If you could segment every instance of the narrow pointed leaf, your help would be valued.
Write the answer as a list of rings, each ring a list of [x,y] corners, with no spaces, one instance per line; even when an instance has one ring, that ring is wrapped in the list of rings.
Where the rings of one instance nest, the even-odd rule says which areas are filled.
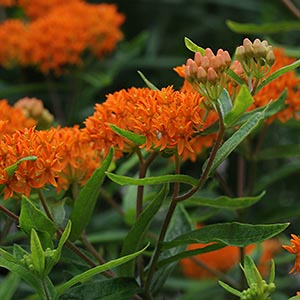
[[[139,135],[127,130],[122,129],[113,124],[110,124],[110,126],[113,130],[114,131],[121,136],[136,144],[137,145],[141,145],[145,143],[146,139],[146,137],[142,135]]]
[[[18,167],[19,164],[24,161],[35,161],[37,158],[37,156],[29,156],[22,158],[12,165],[4,169],[6,170],[9,177],[11,177],[14,173]]]
[[[186,258],[201,254],[202,254],[218,250],[226,246],[223,244],[217,243],[215,244],[209,245],[205,247],[192,250],[186,251],[181,252],[173,256],[171,256],[165,259],[160,260],[157,265],[158,268],[160,268],[166,265],[180,260]]]
[[[277,70],[261,82],[261,84],[257,87],[256,92],[256,93],[260,90],[265,86],[279,77],[284,74],[300,66],[300,60],[298,60],[288,65],[283,67]]]
[[[176,182],[185,183],[190,185],[195,186],[198,184],[198,180],[186,175],[164,175],[160,176],[137,179],[125,176],[123,176],[108,172],[106,172],[107,177],[109,178],[116,183],[120,185],[151,185]]]
[[[215,242],[233,246],[244,247],[250,244],[258,243],[275,236],[284,230],[289,226],[289,223],[267,224],[258,224],[260,225],[247,224],[236,222],[230,223],[223,223],[208,225],[199,229],[194,230],[186,234],[179,236],[172,241],[166,242],[163,243],[163,248],[164,250],[172,248],[180,245],[184,245],[196,243],[204,243]]]
[[[22,196],[21,210],[19,222],[21,229],[29,236],[30,236],[32,228],[39,232],[43,232],[47,233],[51,236],[55,233],[57,228],[53,222],[25,196]]]
[[[294,21],[272,22],[267,22],[262,24],[246,23],[241,23],[228,20],[226,23],[229,28],[233,31],[239,33],[249,33],[257,35],[260,34],[269,34],[283,32],[294,30],[300,30],[300,22],[298,21]]]
[[[265,194],[265,192],[262,192],[261,194],[255,197],[246,197],[232,198],[225,196],[221,196],[217,198],[213,199],[198,197],[193,197],[185,201],[185,204],[188,205],[204,206],[211,207],[219,208],[234,209],[239,209],[248,207],[254,204],[260,200]]]
[[[133,259],[144,252],[148,246],[147,244],[147,246],[140,250],[129,255],[121,257],[90,269],[78,275],[77,275],[68,281],[58,287],[57,288],[58,294],[60,295],[66,291],[68,289],[78,283],[87,281],[88,280],[94,276],[107,270],[113,268],[129,261]]]
[[[34,265],[34,270],[38,272],[38,274],[42,275],[44,271],[45,267],[45,257],[43,249],[41,243],[35,230],[33,229],[32,228],[31,233],[30,242],[31,256],[33,267]]]
[[[123,256],[133,252],[131,251],[137,251],[141,246],[144,240],[144,238],[150,223],[155,215],[158,211],[162,204],[164,199],[165,199],[168,192],[168,186],[164,185],[160,192],[156,195],[149,205],[145,208],[134,225],[133,225],[128,234],[124,240],[122,247],[121,255]],[[134,262],[133,260],[123,264],[120,268],[120,275],[126,277],[134,276]]]
[[[242,293],[234,288],[225,283],[221,281],[218,281],[219,285],[232,294],[237,296],[240,297],[241,297]]]
[[[245,81],[235,73],[232,69],[228,69],[226,72],[230,77],[240,85],[244,85],[245,83]]]
[[[93,213],[94,208],[97,200],[100,193],[101,186],[103,182],[105,177],[105,173],[109,167],[113,158],[114,152],[112,147],[100,168],[96,169],[88,181],[80,191],[78,197],[75,201],[74,207],[71,213],[70,218],[72,225],[70,236],[73,240],[78,238],[83,230],[88,224]]]
[[[223,89],[219,98],[217,101],[223,118],[224,119],[227,114],[232,110],[232,101],[228,92],[226,89]]]
[[[190,51],[195,52],[200,52],[203,56],[205,53],[205,49],[197,45],[192,41],[189,38],[185,37],[184,40],[185,45]]]
[[[9,273],[9,274],[5,276],[5,278],[0,284],[0,299],[3,300],[9,300],[13,299],[13,296],[16,291],[20,281],[20,277],[17,274],[13,273]]]
[[[225,116],[224,119],[224,124],[227,128],[228,127],[232,126],[242,115],[253,102],[254,100],[249,91],[249,90],[245,84],[243,84],[240,88],[240,89],[235,99],[233,107]]]
[[[159,90],[154,84],[147,79],[141,71],[138,71],[138,73],[141,77],[149,89],[150,88],[152,90]]]
[[[245,256],[244,259],[243,271],[245,275],[249,287],[254,283],[259,284],[263,280],[253,260],[249,256]]]
[[[212,166],[209,172],[210,176],[215,170],[238,146],[258,125],[264,118],[264,113],[260,112],[257,112],[247,120],[247,122],[242,125],[229,139],[227,139],[217,152],[216,156],[212,164]],[[204,169],[206,167],[207,161],[204,165]]]

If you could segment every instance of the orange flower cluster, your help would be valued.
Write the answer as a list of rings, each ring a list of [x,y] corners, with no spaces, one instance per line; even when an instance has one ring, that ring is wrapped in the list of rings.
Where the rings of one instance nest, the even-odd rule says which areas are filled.
[[[54,8],[58,7],[62,5],[67,5],[75,2],[79,2],[82,0],[63,0],[65,1],[57,0],[46,0],[48,1],[40,0],[33,0],[35,1],[29,0],[16,0],[18,6],[20,6],[25,12],[27,16],[31,19],[36,19],[40,17],[42,17],[48,13]]]
[[[240,259],[240,248],[233,246],[227,246],[218,250],[198,255],[192,258],[188,258],[181,260],[181,264],[182,270],[185,276],[191,278],[199,279],[208,278],[212,278],[216,276],[209,270],[213,270],[217,272],[226,272],[233,268],[233,267],[237,265]],[[263,275],[267,275],[269,271],[269,264],[274,255],[279,252],[280,248],[280,244],[278,240],[274,239],[264,241],[261,245],[262,249],[262,253],[259,260],[258,265],[258,269]],[[192,244],[188,246],[188,250],[192,250],[206,247],[212,243],[207,244]],[[248,245],[245,249],[246,254],[250,254],[256,249],[257,245]],[[202,264],[206,265],[209,268],[202,267]]]
[[[43,12],[45,14],[25,25],[19,20],[10,20],[3,22],[0,26],[0,37],[2,42],[2,46],[0,50],[0,64],[6,67],[20,64],[24,66],[35,65],[44,73],[52,71],[59,75],[67,66],[74,65],[78,66],[82,64],[82,56],[85,51],[89,51],[98,58],[102,58],[104,54],[111,52],[123,36],[119,28],[124,21],[124,16],[117,12],[116,6],[112,4],[91,4],[77,0],[78,1],[64,1],[64,4],[60,1],[39,1],[40,5],[36,6],[35,2],[23,0],[20,3],[29,14],[36,16]]]
[[[291,71],[284,74],[260,90],[254,97],[255,101],[251,109],[269,104],[270,100],[276,100],[280,96],[282,92],[286,89],[288,90],[288,94],[285,103],[287,107],[275,115],[272,119],[277,118],[282,122],[285,122],[293,118],[298,120],[300,117],[300,81],[298,77],[295,72]],[[274,64],[271,69],[270,74],[271,74],[278,69],[292,63],[296,60],[285,55],[283,49],[278,48],[273,50],[276,58]]]
[[[2,99],[1,101],[0,99],[0,118],[1,122],[0,129],[0,140],[3,134],[10,134],[16,131],[17,130],[31,127],[35,125],[36,121],[35,120],[24,115],[24,114],[21,109],[13,107],[9,105],[6,99]]]
[[[8,7],[16,5],[16,0],[0,0],[0,6]]]
[[[59,138],[62,144],[61,154],[63,158],[65,166],[57,180],[58,185],[57,189],[59,193],[62,189],[67,190],[71,184],[75,183],[80,185],[84,185],[91,175],[96,168],[100,167],[101,163],[101,158],[98,151],[93,149],[90,142],[86,138],[86,133],[77,126],[72,127],[66,127],[57,129]]]
[[[6,199],[13,196],[16,193],[21,193],[27,196],[30,194],[31,188],[40,188],[47,184],[57,186],[56,178],[59,176],[64,166],[63,157],[61,151],[62,147],[57,135],[57,131],[53,128],[45,131],[35,131],[34,127],[31,128],[17,131],[12,134],[8,134],[3,136],[0,142],[0,184],[5,184],[4,193],[4,198]],[[17,169],[11,177],[9,177],[6,168],[7,168],[16,163],[21,159],[30,156],[35,156],[38,158],[34,161],[24,161],[20,163]]]
[[[111,146],[116,147],[120,152],[125,151],[130,151],[136,146],[127,142],[110,128],[110,124],[114,124],[120,128],[131,131],[137,134],[142,135],[146,138],[146,142],[140,147],[144,147],[148,150],[155,150],[162,151],[166,149],[172,149],[176,151],[185,158],[190,157],[200,152],[204,146],[211,145],[212,139],[206,137],[202,137],[198,134],[208,125],[204,117],[206,110],[201,104],[203,98],[199,94],[192,92],[186,92],[174,91],[172,87],[168,87],[161,90],[151,90],[147,88],[132,88],[127,90],[123,90],[108,95],[106,101],[102,104],[96,104],[94,115],[87,118],[85,122],[87,134],[95,144],[96,148],[102,151],[106,154]]]
[[[286,250],[292,254],[293,254],[296,256],[295,263],[293,267],[290,271],[289,273],[299,273],[300,271],[300,237],[294,234],[291,234],[292,239],[291,237],[290,241],[291,245],[283,245],[282,247]]]

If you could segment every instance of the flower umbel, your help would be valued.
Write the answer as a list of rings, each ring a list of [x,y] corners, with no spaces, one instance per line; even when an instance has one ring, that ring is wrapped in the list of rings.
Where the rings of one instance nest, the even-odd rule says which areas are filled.
[[[189,58],[186,63],[185,72],[185,76],[187,80],[191,83],[195,90],[199,92],[201,95],[205,96],[208,100],[215,101],[218,99],[225,85],[226,81],[226,71],[229,67],[231,63],[231,58],[228,52],[221,49],[218,50],[216,56],[209,47],[207,48],[203,56],[200,52],[196,52],[193,59]]]
[[[300,271],[300,237],[294,234],[291,234],[292,239],[291,237],[290,241],[291,245],[283,245],[282,247],[286,250],[292,254],[293,254],[296,256],[295,263],[293,267],[290,271],[289,273],[299,273]]]

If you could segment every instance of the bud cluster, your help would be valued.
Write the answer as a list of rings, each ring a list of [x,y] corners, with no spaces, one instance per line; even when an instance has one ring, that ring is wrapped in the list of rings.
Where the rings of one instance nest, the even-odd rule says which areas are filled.
[[[218,50],[216,56],[210,48],[207,48],[203,56],[200,52],[195,52],[194,59],[189,58],[186,63],[185,74],[186,79],[189,81],[198,92],[209,99],[213,100],[217,100],[224,87],[226,75],[226,71],[229,67],[231,63],[231,58],[228,52],[221,49]]]
[[[244,70],[247,76],[250,77],[252,74],[254,78],[260,79],[265,76],[269,72],[270,68],[275,62],[275,56],[271,44],[270,46],[266,40],[261,41],[260,39],[255,39],[253,43],[247,38],[244,38],[242,46],[237,47],[235,55],[236,59],[241,63]]]
[[[250,287],[246,290],[243,291],[240,297],[241,300],[258,300],[258,299],[262,300],[266,300],[270,299],[269,296],[275,289],[276,288],[274,283],[266,283],[263,279],[259,284],[255,283],[252,283]]]

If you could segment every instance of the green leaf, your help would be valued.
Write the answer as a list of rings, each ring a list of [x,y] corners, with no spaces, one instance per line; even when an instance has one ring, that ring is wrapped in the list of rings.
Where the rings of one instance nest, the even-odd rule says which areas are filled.
[[[78,238],[84,229],[88,224],[93,213],[94,208],[100,192],[102,183],[103,183],[105,176],[105,172],[109,167],[113,158],[114,153],[113,148],[111,148],[106,158],[103,162],[100,168],[96,169],[88,181],[80,191],[78,197],[75,201],[74,206],[70,215],[70,219],[72,223],[72,227],[70,235],[70,239],[74,240]]]
[[[229,20],[227,21],[226,22],[227,26],[233,31],[237,33],[245,33],[258,35],[259,34],[270,34],[289,31],[294,30],[300,30],[300,22],[296,21],[273,22],[264,23],[260,25],[255,24],[251,23],[240,23]]]
[[[224,119],[227,114],[232,110],[232,101],[228,92],[226,89],[223,89],[220,96],[217,101],[223,118]]]
[[[133,299],[133,296],[139,292],[140,292],[140,288],[136,282],[133,278],[116,278],[108,280],[100,281],[96,281],[89,283],[82,284],[68,290],[65,294],[60,297],[61,300],[100,300],[124,300]]]
[[[300,66],[300,60],[298,60],[294,62],[277,70],[274,72],[269,76],[261,82],[261,84],[257,87],[256,92],[256,93],[260,90],[265,86],[279,77],[284,74]]]
[[[231,69],[229,68],[226,72],[230,77],[240,85],[244,85],[245,83],[245,81],[240,77]]]
[[[22,266],[20,262],[14,262],[6,260],[3,256],[0,256],[0,266],[9,270],[13,273],[18,275],[32,287],[36,290],[35,291],[39,294],[41,300],[45,300],[49,299],[49,294],[48,296],[46,295],[42,281],[40,277],[36,275],[31,271],[30,271],[23,266]],[[56,299],[56,292],[51,282],[47,276],[44,281],[44,285],[47,285],[48,289],[48,292],[51,294],[52,298],[50,299]]]
[[[150,88],[152,90],[159,90],[156,86],[147,79],[141,71],[137,71],[138,73],[141,77],[149,89]]]
[[[29,156],[22,158],[17,161],[17,162],[10,166],[4,169],[6,170],[9,177],[11,177],[14,173],[18,167],[19,164],[24,161],[35,161],[37,158],[37,156]]]
[[[242,268],[246,278],[249,288],[252,284],[256,283],[257,284],[261,283],[263,279],[262,278],[253,260],[253,259],[248,256],[245,256],[244,259],[244,265]]]
[[[238,146],[258,125],[260,121],[264,119],[264,113],[260,112],[257,112],[247,120],[247,122],[242,125],[230,138],[228,138],[218,150],[215,158],[212,164],[212,166],[209,172],[210,176],[215,170]],[[206,167],[207,163],[207,161],[206,161],[203,167],[204,168]]]
[[[191,230],[192,226],[189,214],[187,212],[182,204],[178,204],[176,208],[167,231],[165,239],[167,242],[175,238],[175,237]],[[151,290],[154,295],[159,292],[166,281],[176,266],[177,261],[175,259],[172,263],[166,264],[154,273],[153,279],[151,285]],[[179,245],[181,246],[168,250],[160,254],[160,260],[164,260],[174,256],[178,254],[186,249],[186,245]]]
[[[217,242],[233,246],[244,247],[250,244],[258,243],[275,236],[284,230],[289,226],[289,223],[267,224],[251,225],[253,224],[245,224],[237,222],[230,223],[223,223],[208,225],[199,229],[194,230],[186,234],[179,236],[172,241],[163,243],[163,248],[164,250],[179,246],[180,245],[184,245],[196,243],[202,243]]]
[[[29,236],[30,236],[32,228],[39,232],[45,232],[49,234],[51,237],[55,233],[57,229],[54,223],[39,209],[26,197],[23,194],[22,199],[21,206],[21,210],[19,222],[21,229]]]
[[[140,248],[143,241],[149,225],[155,215],[158,211],[162,204],[164,199],[165,199],[168,192],[168,185],[164,185],[160,192],[156,195],[149,205],[145,208],[134,225],[133,225],[128,234],[124,240],[122,247],[121,255],[123,256],[135,251]],[[134,276],[134,265],[135,267],[134,261],[130,261],[120,267],[120,275],[125,277]]]
[[[129,255],[121,257],[90,269],[82,273],[75,276],[71,279],[58,287],[57,288],[58,294],[60,295],[66,291],[68,289],[74,285],[78,283],[87,281],[88,280],[94,276],[107,270],[113,268],[129,261],[133,259],[144,252],[148,246],[147,244],[147,246],[140,250]]]
[[[200,52],[203,56],[205,53],[205,49],[197,45],[192,41],[189,38],[185,37],[184,40],[185,45],[190,51],[195,52]]]
[[[260,152],[256,155],[255,159],[258,160],[265,160],[283,158],[300,157],[300,145],[277,145],[279,146],[274,145],[273,147],[260,150]]]
[[[261,194],[255,197],[246,197],[232,198],[225,196],[221,196],[214,199],[199,197],[194,197],[190,198],[185,201],[185,205],[190,205],[203,206],[219,208],[234,209],[239,209],[248,207],[254,204],[260,200],[265,194],[265,192],[262,192]]]
[[[198,184],[198,180],[186,175],[164,175],[160,176],[143,178],[137,179],[125,176],[123,176],[108,172],[106,172],[107,177],[111,179],[114,182],[120,185],[141,185],[139,186],[147,185],[151,185],[176,182],[185,183],[190,185],[195,186]]]
[[[115,132],[121,136],[136,144],[137,145],[141,145],[145,143],[146,139],[146,137],[142,135],[139,135],[127,130],[122,129],[113,124],[110,124],[110,126],[114,132]]]
[[[1,283],[0,286],[0,299],[3,300],[11,300],[15,292],[16,291],[20,281],[20,277],[17,274],[13,273],[9,273]]]
[[[222,287],[230,293],[239,297],[241,297],[242,293],[234,288],[233,288],[227,284],[221,281],[218,281],[219,285]]]
[[[218,250],[226,246],[224,244],[216,243],[217,244],[208,245],[208,246],[192,250],[186,251],[181,252],[175,255],[169,257],[165,259],[160,260],[157,265],[158,268],[160,268],[166,265],[180,260],[186,258],[193,256],[210,252]]]
[[[240,88],[240,89],[235,99],[233,107],[225,116],[224,119],[224,125],[227,127],[231,127],[243,114],[247,109],[253,102],[254,100],[250,92],[245,84],[243,84]]]
[[[30,241],[31,257],[33,266],[35,271],[41,276],[43,275],[45,268],[45,257],[43,249],[41,243],[37,234],[35,230],[32,228],[31,232]]]

